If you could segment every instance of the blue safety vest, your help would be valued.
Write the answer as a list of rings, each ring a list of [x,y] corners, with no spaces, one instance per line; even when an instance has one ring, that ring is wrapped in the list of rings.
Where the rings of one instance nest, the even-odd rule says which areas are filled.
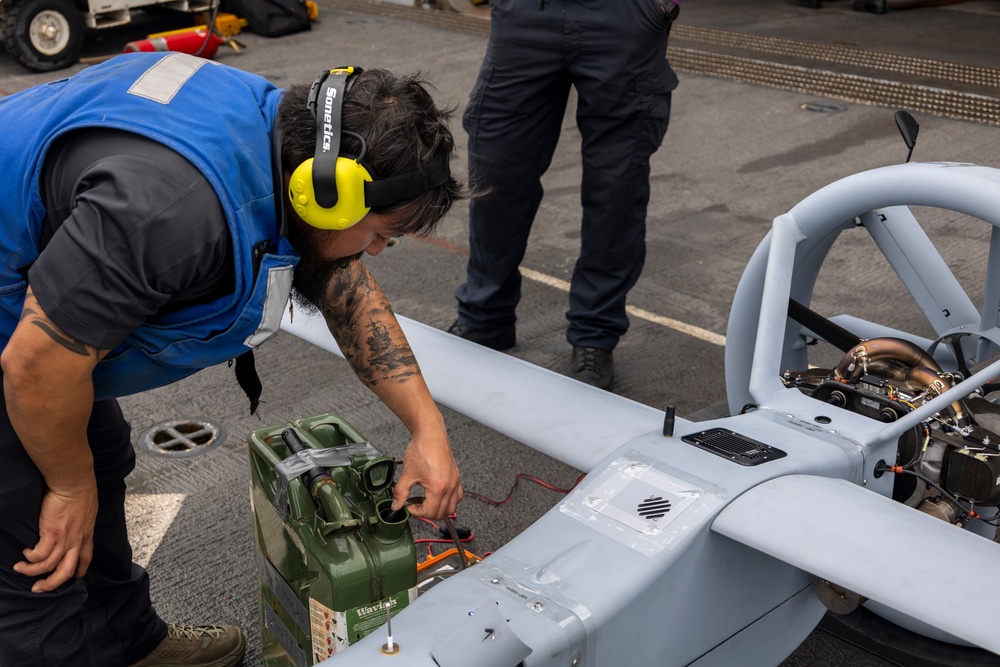
[[[45,154],[55,139],[67,131],[89,127],[115,128],[145,135],[177,151],[201,171],[217,193],[231,232],[235,264],[235,288],[233,293],[210,302],[150,317],[98,364],[94,373],[95,396],[99,399],[130,394],[169,384],[204,368],[229,360],[255,347],[275,333],[288,298],[297,254],[278,233],[270,140],[282,91],[261,77],[203,59],[177,53],[133,53],[85,69],[73,77],[34,87],[0,100],[0,154],[5,162],[0,178],[0,302],[0,349],[6,346],[21,314],[26,291],[25,268],[39,256],[41,227],[46,214],[38,189]]]

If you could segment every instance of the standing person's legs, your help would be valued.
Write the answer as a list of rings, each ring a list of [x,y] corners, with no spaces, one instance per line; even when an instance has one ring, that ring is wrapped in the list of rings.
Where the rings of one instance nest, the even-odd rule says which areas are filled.
[[[88,428],[100,493],[93,561],[85,578],[72,580],[51,593],[31,593],[33,579],[13,572],[13,564],[23,559],[22,550],[38,542],[38,518],[46,484],[14,433],[4,409],[0,412],[0,665],[31,667],[38,665],[124,667],[153,648],[166,635],[166,627],[151,608],[145,572],[132,564],[124,520],[125,477],[134,466],[134,453],[129,437],[129,428],[114,400],[96,403]]]
[[[521,278],[518,268],[525,251],[530,229],[543,194],[540,178],[549,165],[558,139],[569,89],[568,74],[562,70],[562,15],[557,1],[539,12],[536,5],[508,0],[492,2],[490,42],[462,122],[469,136],[469,177],[472,188],[484,193],[470,201],[470,254],[466,283],[457,289],[458,325],[472,331],[501,333],[495,340],[478,341],[501,350],[514,345],[515,310],[520,297]]]
[[[646,143],[657,136],[662,138],[667,123],[666,118],[619,122],[606,118],[580,120],[581,131],[585,132],[582,193],[583,218],[581,233],[581,251],[572,276],[568,318],[567,340],[573,345],[612,350],[627,330],[629,322],[625,310],[627,294],[637,281],[644,265],[645,253],[646,212],[650,194],[649,177],[649,153],[635,149],[636,143]],[[645,141],[636,142],[636,135],[645,135]]]
[[[577,121],[583,140],[583,156],[581,253],[572,276],[567,337],[572,346],[612,350],[627,330],[626,297],[640,275],[645,257],[646,212],[649,199],[649,158],[661,145],[669,120],[671,91],[678,82],[665,57],[668,30],[666,20],[656,3],[645,0],[623,0],[619,3],[602,3],[599,8],[582,1],[579,11],[580,51],[573,65],[574,84],[579,94]]]

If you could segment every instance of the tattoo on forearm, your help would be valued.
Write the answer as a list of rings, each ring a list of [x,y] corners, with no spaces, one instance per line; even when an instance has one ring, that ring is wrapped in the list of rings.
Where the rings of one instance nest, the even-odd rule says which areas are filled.
[[[393,340],[393,333],[387,322],[395,322],[390,305],[375,280],[360,261],[354,261],[334,274],[326,292],[327,299],[322,309],[325,318],[346,358],[350,361],[360,379],[371,387],[382,381],[402,382],[419,373],[418,366],[410,348]],[[362,319],[367,319],[367,324],[362,324]]]
[[[373,279],[365,266],[356,257],[345,261],[345,265],[340,270],[333,272],[325,294],[325,301],[322,305],[322,310],[328,322],[342,329],[355,319],[363,299],[374,291],[379,291]]]
[[[368,326],[370,335],[367,339],[369,354],[367,358],[367,369],[382,369],[383,377],[387,380],[404,382],[418,372],[416,360],[408,346],[401,346],[394,343],[388,329],[382,321],[372,320]]]

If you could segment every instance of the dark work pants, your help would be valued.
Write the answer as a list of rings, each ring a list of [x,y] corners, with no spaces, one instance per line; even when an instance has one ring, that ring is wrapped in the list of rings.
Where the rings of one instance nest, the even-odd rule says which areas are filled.
[[[581,247],[571,280],[567,338],[572,345],[613,349],[627,329],[626,296],[639,277],[644,263],[646,214],[649,197],[649,157],[659,148],[668,126],[671,92],[678,82],[665,57],[669,27],[657,0],[550,0],[540,10],[540,0],[491,0],[491,30],[487,51],[462,122],[469,136],[469,183],[488,194],[470,201],[470,255],[466,282],[457,291],[459,321],[474,330],[512,327],[522,282],[518,267],[524,256],[529,233],[544,192],[540,180],[550,164],[559,136],[571,85],[578,94],[577,125],[582,136]]]
[[[4,406],[0,415],[0,667],[124,667],[146,656],[166,636],[166,627],[152,608],[146,571],[133,563],[125,522],[125,478],[134,467],[135,455],[130,440],[130,428],[115,400],[95,402],[87,434],[92,448],[99,491],[99,501],[93,561],[83,579],[73,579],[51,593],[31,593],[33,579],[13,572],[13,564],[23,560],[23,549],[34,546],[39,540],[38,523],[41,501],[46,489],[42,476],[27,455],[12,428]]]

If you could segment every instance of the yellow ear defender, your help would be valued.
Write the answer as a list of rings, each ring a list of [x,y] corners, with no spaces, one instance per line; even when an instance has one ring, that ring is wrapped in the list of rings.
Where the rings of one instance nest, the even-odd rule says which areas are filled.
[[[289,185],[289,195],[295,211],[303,220],[312,226],[323,229],[343,230],[357,223],[369,212],[370,208],[365,206],[364,182],[371,182],[372,178],[367,169],[354,159],[340,156],[336,161],[335,172],[337,198],[335,206],[325,207],[318,202],[314,186],[313,173],[314,158],[310,158],[298,166],[292,174]]]
[[[306,160],[293,171],[289,182],[288,195],[296,214],[309,225],[322,229],[333,230],[347,229],[365,217],[372,207],[386,207],[412,200],[448,181],[450,173],[447,157],[444,153],[437,154],[415,171],[383,178],[375,177],[362,162],[367,151],[366,141],[358,134],[342,128],[342,115],[344,98],[355,76],[364,71],[358,67],[343,67],[322,72],[313,83],[306,105],[316,118],[316,145],[313,157]],[[361,142],[361,154],[356,157],[340,155],[341,136],[346,134]]]

